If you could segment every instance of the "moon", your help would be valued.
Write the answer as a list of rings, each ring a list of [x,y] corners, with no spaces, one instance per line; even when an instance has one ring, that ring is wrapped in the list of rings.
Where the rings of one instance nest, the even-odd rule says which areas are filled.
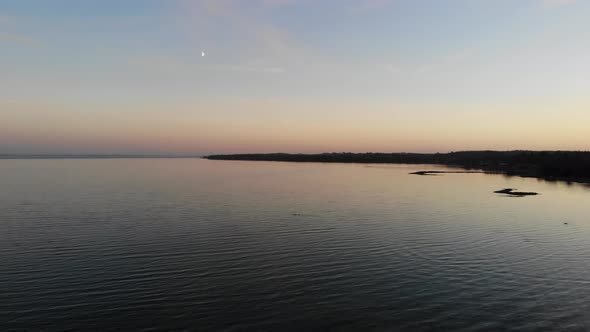
[[[205,56],[205,52],[203,50],[201,53],[202,58],[203,57]]]

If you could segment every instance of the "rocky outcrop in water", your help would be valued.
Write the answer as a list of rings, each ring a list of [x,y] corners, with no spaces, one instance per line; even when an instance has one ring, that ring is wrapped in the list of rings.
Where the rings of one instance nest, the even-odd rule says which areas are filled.
[[[523,192],[515,191],[516,189],[509,188],[505,188],[505,189],[494,191],[494,193],[507,195],[516,196],[529,196],[538,195],[538,193],[534,192]]]

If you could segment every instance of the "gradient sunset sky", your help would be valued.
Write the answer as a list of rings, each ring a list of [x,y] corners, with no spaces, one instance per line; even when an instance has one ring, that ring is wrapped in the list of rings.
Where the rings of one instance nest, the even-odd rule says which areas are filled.
[[[137,0],[0,0],[0,153],[200,153],[373,151],[378,152],[438,152],[481,149],[549,149],[590,150],[590,1],[586,0]]]

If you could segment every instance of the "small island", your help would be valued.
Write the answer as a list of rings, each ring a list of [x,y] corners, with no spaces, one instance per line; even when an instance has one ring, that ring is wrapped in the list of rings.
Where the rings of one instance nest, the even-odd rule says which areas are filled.
[[[514,196],[521,196],[519,197],[526,196],[531,196],[538,195],[538,193],[534,192],[524,192],[514,191],[518,189],[509,188],[505,188],[505,189],[494,191],[494,193],[507,195]]]
[[[408,174],[417,175],[427,175],[431,176],[445,174],[485,174],[492,173],[494,172],[474,171],[416,171]]]

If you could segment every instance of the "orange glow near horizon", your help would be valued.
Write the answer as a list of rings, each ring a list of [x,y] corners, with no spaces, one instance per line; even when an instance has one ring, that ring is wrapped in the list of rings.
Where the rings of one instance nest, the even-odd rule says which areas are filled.
[[[5,119],[0,138],[5,145],[29,147],[33,151],[37,145],[39,150],[80,151],[163,153],[181,154],[194,153],[298,152],[307,153],[339,151],[362,152],[437,152],[490,149],[496,150],[529,149],[589,150],[590,136],[585,125],[590,122],[590,115],[585,112],[590,103],[536,104],[514,106],[500,105],[373,105],[365,111],[366,117],[360,117],[351,112],[351,108],[362,108],[362,105],[320,104],[321,110],[317,110],[310,105],[293,102],[248,102],[219,103],[168,110],[138,106],[134,108],[125,107],[123,111],[98,112],[87,106],[84,112],[73,112],[71,106],[55,105],[40,112],[41,105],[14,107]],[[539,114],[538,118],[528,119],[528,112],[518,113],[522,108],[533,109]],[[564,116],[548,111],[556,107],[563,109]],[[204,117],[203,111],[213,109],[215,116]],[[403,109],[406,116],[400,118],[398,109]],[[248,111],[255,106],[256,112]]]

